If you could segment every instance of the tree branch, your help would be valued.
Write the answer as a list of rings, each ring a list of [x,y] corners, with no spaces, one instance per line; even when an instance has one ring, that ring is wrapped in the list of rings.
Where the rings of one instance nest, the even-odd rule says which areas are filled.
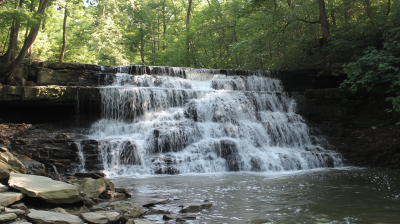
[[[283,32],[287,27],[287,26],[293,22],[298,21],[300,21],[311,24],[315,24],[320,23],[320,19],[319,19],[316,21],[309,21],[302,19],[297,19],[293,20],[289,22],[283,27]]]

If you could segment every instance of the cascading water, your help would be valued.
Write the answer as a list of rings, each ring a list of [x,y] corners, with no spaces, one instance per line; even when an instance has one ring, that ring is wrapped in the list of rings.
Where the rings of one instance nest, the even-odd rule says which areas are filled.
[[[280,80],[259,74],[256,70],[253,74],[245,76],[230,76],[218,74],[220,70],[209,70],[187,69],[185,75],[171,75],[175,71],[170,67],[168,70],[160,70],[157,75],[133,75],[121,73],[106,78],[111,85],[100,88],[102,108],[102,119],[94,123],[90,129],[90,138],[98,140],[105,172],[114,175],[195,173],[238,171],[279,171],[341,166],[342,161],[339,155],[320,146],[316,137],[310,136],[308,128],[301,116],[295,113],[296,101],[284,92]]]

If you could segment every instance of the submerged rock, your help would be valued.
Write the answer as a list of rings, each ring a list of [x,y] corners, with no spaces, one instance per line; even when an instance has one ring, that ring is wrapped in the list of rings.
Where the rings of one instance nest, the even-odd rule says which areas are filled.
[[[143,205],[143,207],[149,208],[147,207],[153,207],[158,204],[166,204],[170,202],[170,199],[166,199],[161,201],[149,203]]]
[[[7,191],[9,192],[0,192],[0,205],[3,206],[7,206],[13,203],[22,199],[25,195],[21,193],[15,192],[11,192]]]
[[[78,217],[74,215],[69,214],[65,214],[58,212],[46,211],[32,210],[28,215],[29,220],[36,224],[84,224],[83,220]]]
[[[56,181],[46,177],[33,175],[10,173],[9,186],[14,188],[25,194],[30,197],[36,197],[41,198],[48,202],[55,203],[73,203],[82,201],[83,199],[79,196],[77,187],[60,181]]]

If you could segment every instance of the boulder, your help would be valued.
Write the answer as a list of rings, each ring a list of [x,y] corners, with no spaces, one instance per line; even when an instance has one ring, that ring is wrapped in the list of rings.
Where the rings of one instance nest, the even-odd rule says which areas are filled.
[[[41,198],[48,202],[55,203],[72,203],[79,202],[83,200],[79,195],[77,187],[60,181],[55,181],[51,179],[46,177],[33,175],[24,174],[20,174],[10,173],[9,186],[14,188],[25,194],[30,197],[36,197]]]
[[[128,198],[131,197],[131,194],[124,188],[115,188],[115,192],[120,193],[126,194],[124,195]]]
[[[28,209],[25,205],[24,203],[19,203],[9,206],[14,209],[18,209],[22,210],[27,211]]]
[[[153,224],[153,222],[147,220],[141,219],[129,219],[126,224]]]
[[[26,173],[26,169],[24,165],[11,153],[9,152],[7,148],[1,146],[0,151],[0,180],[5,179],[9,177],[9,173],[13,172],[18,173]]]
[[[108,212],[102,211],[104,212],[95,212],[83,213],[82,212],[81,217],[85,222],[90,223],[97,224],[116,223],[120,220],[120,214],[117,212]]]
[[[0,222],[6,222],[14,220],[18,217],[17,216],[15,213],[9,213],[5,214],[0,214]]]
[[[103,179],[103,178],[98,179],[96,180],[89,178],[83,178],[76,183],[78,186],[80,195],[84,196],[88,198],[97,198],[100,194],[106,190],[106,185]]]
[[[32,223],[25,221],[15,221],[13,222],[9,223],[11,224],[32,224]]]
[[[17,201],[21,200],[24,196],[24,194],[17,192],[13,192],[7,191],[9,192],[0,192],[0,206],[7,206]]]
[[[74,215],[69,214],[65,214],[58,212],[49,211],[31,210],[31,211],[28,215],[29,220],[33,223],[38,224],[84,224],[83,220],[78,217]]]
[[[5,211],[5,213],[14,213],[18,215],[24,215],[25,213],[25,211],[20,209],[16,209],[8,208],[6,206]]]
[[[145,213],[142,209],[139,204],[135,203],[133,203],[128,211],[124,213],[121,219],[122,223],[126,223],[129,219],[136,218],[142,217],[141,216]]]
[[[142,206],[147,208],[152,207],[153,207],[158,204],[166,204],[170,202],[170,199],[166,199],[161,201],[155,202],[144,204]]]
[[[5,210],[5,207],[1,206],[0,207],[0,213]]]
[[[0,192],[3,192],[8,191],[9,187],[0,183]]]
[[[167,220],[176,219],[176,217],[172,215],[168,214],[164,214],[166,215],[163,215],[163,220]]]
[[[130,210],[133,204],[130,203],[126,201],[113,201],[115,202],[111,202],[108,206],[114,209],[115,211],[124,212],[124,213]]]
[[[208,203],[210,204],[195,205],[191,205],[187,207],[182,209],[181,211],[180,209],[180,213],[188,213],[199,212],[203,210],[201,209],[210,208],[212,205],[212,203]]]

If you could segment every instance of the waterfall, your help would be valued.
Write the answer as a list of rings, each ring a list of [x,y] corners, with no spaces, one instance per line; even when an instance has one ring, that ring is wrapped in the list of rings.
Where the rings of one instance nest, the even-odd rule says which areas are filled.
[[[318,138],[309,134],[309,129],[302,117],[296,113],[296,101],[284,91],[280,80],[270,76],[270,72],[260,71],[247,72],[246,76],[230,75],[229,69],[224,76],[219,70],[205,69],[179,69],[167,67],[158,67],[157,72],[152,68],[145,74],[145,69],[137,69],[134,74],[120,73],[106,77],[108,86],[98,87],[101,95],[102,118],[90,126],[89,137],[98,141],[101,158],[105,171],[111,175],[195,173],[238,171],[267,171],[272,172],[342,166],[341,155],[323,148],[319,143]]]

